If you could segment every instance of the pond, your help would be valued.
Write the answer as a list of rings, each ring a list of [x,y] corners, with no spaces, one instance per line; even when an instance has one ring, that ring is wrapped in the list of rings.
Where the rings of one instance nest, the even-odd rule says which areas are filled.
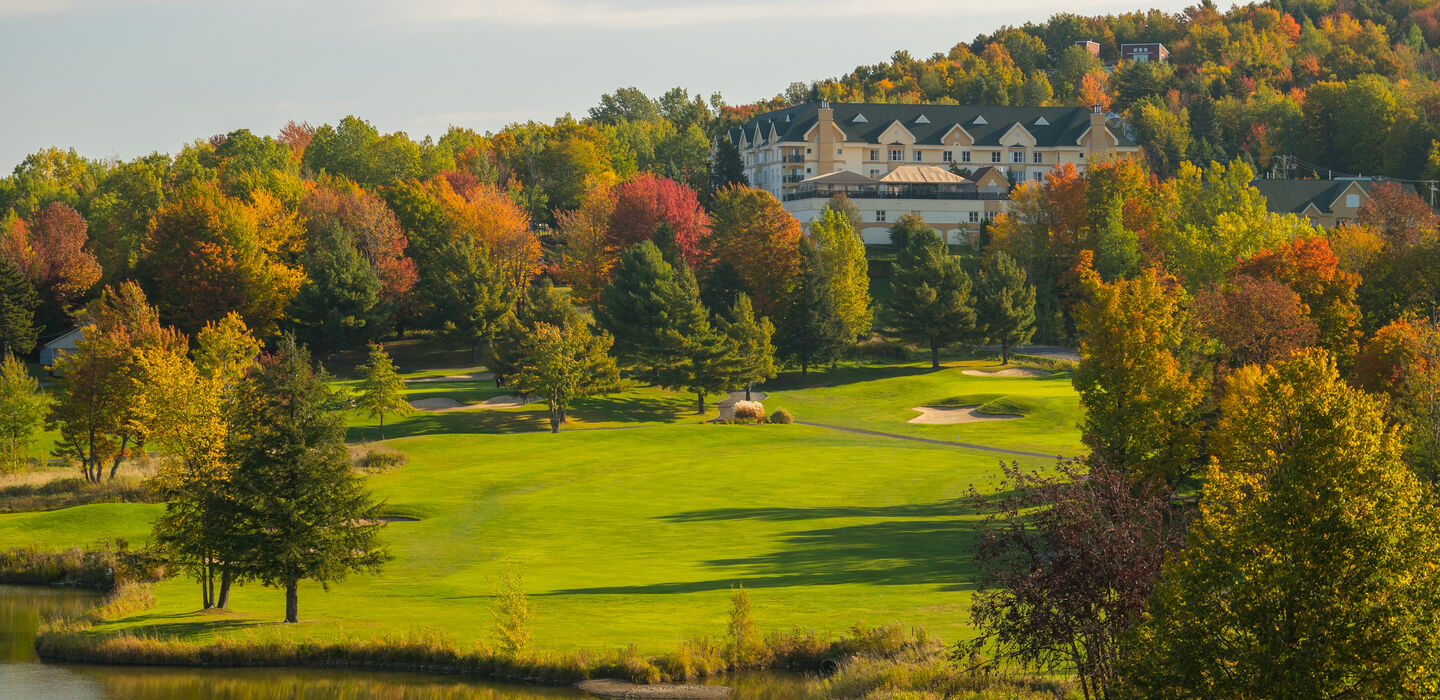
[[[207,668],[120,666],[42,662],[33,649],[34,638],[42,619],[79,613],[100,600],[96,593],[71,589],[0,585],[0,700],[58,698],[81,700],[177,700],[203,697],[224,700],[256,700],[274,698],[297,700],[399,700],[530,700],[593,697],[574,688],[526,686],[455,677],[405,673],[270,667],[260,668]],[[738,700],[782,700],[802,695],[803,682],[795,677],[765,674],[721,679],[737,688],[732,697]]]

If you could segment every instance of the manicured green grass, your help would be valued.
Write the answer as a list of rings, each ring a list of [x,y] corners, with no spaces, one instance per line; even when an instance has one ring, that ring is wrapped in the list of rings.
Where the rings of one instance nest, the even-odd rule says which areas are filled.
[[[1001,455],[800,425],[729,426],[700,424],[687,396],[642,387],[614,397],[583,402],[572,409],[573,428],[554,436],[543,431],[543,408],[422,413],[387,423],[388,445],[409,455],[409,465],[368,479],[389,513],[421,519],[390,524],[383,537],[394,558],[381,575],[352,578],[325,591],[311,583],[301,585],[300,626],[274,625],[284,609],[281,593],[252,584],[235,591],[231,613],[199,614],[197,584],[182,578],[157,585],[158,607],[101,628],[139,627],[141,632],[203,638],[221,635],[245,638],[374,636],[431,627],[460,640],[490,640],[495,583],[508,568],[519,572],[535,606],[534,642],[544,649],[607,649],[635,642],[641,651],[669,650],[678,639],[723,635],[731,585],[749,587],[760,629],[809,627],[836,632],[857,623],[921,625],[949,641],[970,635],[967,613],[974,572],[970,553],[977,517],[960,499],[970,485],[992,484]],[[993,379],[907,366],[843,368],[815,375],[803,385],[791,376],[775,383],[767,408],[788,407],[800,420],[1045,452],[1076,449],[1075,399],[1066,380]],[[0,547],[30,544],[68,546],[118,534],[137,541],[161,506],[104,505],[0,518]],[[1035,409],[1025,420],[945,426],[910,425],[908,408],[981,393]],[[474,401],[494,393],[492,381],[411,383],[412,397],[427,395]],[[351,415],[352,439],[372,439],[373,421]]]

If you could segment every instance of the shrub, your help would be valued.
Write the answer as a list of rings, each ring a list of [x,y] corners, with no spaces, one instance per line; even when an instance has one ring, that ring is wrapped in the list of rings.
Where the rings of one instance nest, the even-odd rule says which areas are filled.
[[[794,420],[792,414],[787,410],[783,408],[780,408],[770,415],[768,422],[775,424],[791,424]]]
[[[854,347],[854,354],[859,359],[872,361],[901,362],[909,360],[911,354],[909,348],[902,344],[876,337],[872,337],[857,343]]]
[[[96,503],[154,503],[163,502],[163,497],[152,488],[147,481],[138,481],[130,478],[113,480],[95,484],[75,477],[57,479],[38,484],[22,483],[0,488],[0,513],[46,510],[52,510]]]
[[[762,403],[754,401],[742,401],[735,402],[734,409],[734,417],[736,421],[747,422],[761,422],[765,417],[765,411]]]
[[[68,585],[103,591],[115,590],[128,583],[158,581],[167,575],[163,559],[153,551],[146,549],[130,550],[125,540],[117,539],[100,543],[90,548],[75,547],[67,550],[53,551],[42,550],[34,546],[0,551],[0,583],[58,585]]]
[[[523,589],[522,579],[517,572],[511,570],[502,574],[496,591],[496,609],[492,612],[500,648],[511,657],[517,657],[529,647],[531,635],[530,622],[534,612]]]
[[[406,454],[400,451],[380,446],[368,446],[363,448],[352,449],[351,462],[357,470],[370,473],[379,472],[387,472],[404,466],[409,462]]]

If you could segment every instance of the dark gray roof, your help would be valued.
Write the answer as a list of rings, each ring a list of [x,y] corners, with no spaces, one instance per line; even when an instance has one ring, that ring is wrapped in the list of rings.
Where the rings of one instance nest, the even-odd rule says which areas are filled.
[[[965,129],[979,146],[999,145],[999,139],[1017,123],[1023,125],[1042,147],[1073,146],[1090,125],[1090,110],[1082,107],[1027,107],[972,105],[916,105],[861,103],[833,103],[834,121],[845,133],[847,142],[878,143],[880,136],[896,120],[914,135],[918,144],[940,144],[944,136],[957,124]],[[808,130],[816,124],[819,102],[809,102],[759,115],[729,133],[731,141],[739,145],[743,133],[751,142],[769,143],[773,129],[777,142],[802,142]],[[1134,146],[1121,129],[1111,127],[1121,146]],[[863,122],[855,118],[863,115]]]
[[[1357,184],[1368,193],[1373,184],[1372,180],[1305,180],[1283,179],[1255,179],[1251,184],[1259,190],[1266,199],[1268,210],[1275,213],[1303,213],[1311,203],[1323,214],[1331,213],[1330,206],[1351,183]]]

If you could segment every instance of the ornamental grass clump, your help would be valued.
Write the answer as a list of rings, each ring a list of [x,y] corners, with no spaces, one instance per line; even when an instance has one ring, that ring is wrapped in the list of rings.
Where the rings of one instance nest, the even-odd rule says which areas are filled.
[[[793,423],[794,419],[791,413],[782,407],[770,415],[768,422],[774,424],[789,424]]]
[[[751,422],[756,423],[763,422],[765,415],[764,407],[762,403],[754,401],[742,401],[737,401],[734,407],[734,419],[738,422]]]

